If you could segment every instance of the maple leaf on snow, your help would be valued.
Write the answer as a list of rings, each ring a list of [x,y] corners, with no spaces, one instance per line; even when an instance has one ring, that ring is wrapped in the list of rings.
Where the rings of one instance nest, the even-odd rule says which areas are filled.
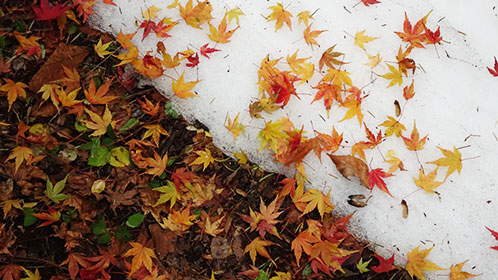
[[[320,191],[316,189],[308,189],[305,194],[299,197],[296,197],[293,199],[296,206],[302,213],[302,215],[311,212],[315,207],[318,211],[322,219],[325,213],[330,213],[334,208],[330,201],[330,191],[326,196]]]
[[[368,175],[368,179],[370,188],[372,190],[374,186],[377,186],[379,189],[388,194],[392,197],[383,179],[387,177],[390,177],[394,175],[384,172],[381,168],[377,168],[371,170]]]
[[[150,272],[152,269],[152,263],[153,265],[152,259],[157,259],[154,250],[145,246],[146,245],[136,242],[128,242],[133,247],[127,251],[123,256],[128,257],[133,256],[132,261],[131,267],[130,271],[128,275],[131,276],[143,266]]]
[[[450,150],[448,150],[444,149],[440,147],[437,147],[443,154],[445,157],[428,163],[434,164],[438,166],[447,166],[448,168],[447,173],[445,177],[445,179],[450,175],[456,171],[457,171],[459,174],[462,168],[462,163],[461,154],[455,146],[452,153]]]
[[[485,228],[489,230],[487,231],[490,231],[493,236],[498,242],[498,232],[494,231],[487,227]],[[496,250],[498,251],[498,246],[493,246],[495,247],[491,247],[491,249]]]
[[[271,21],[275,20],[276,21],[275,30],[276,31],[282,28],[284,22],[291,30],[292,30],[290,17],[291,19],[292,15],[292,14],[284,9],[283,5],[281,3],[277,3],[277,5],[268,8],[272,10],[272,13],[267,17],[267,21]]]
[[[421,166],[419,173],[419,177],[418,179],[414,178],[413,179],[416,185],[421,188],[430,193],[434,193],[434,189],[440,186],[443,182],[435,181],[437,173],[437,168],[428,174],[426,176],[422,167]]]
[[[378,37],[370,37],[366,35],[365,34],[365,30],[361,30],[363,31],[356,32],[355,36],[355,40],[354,44],[361,48],[361,49],[365,50],[364,44],[365,44],[374,40],[378,39]]]
[[[196,84],[200,82],[200,81],[193,82],[189,82],[185,83],[184,80],[184,73],[182,73],[179,78],[175,81],[172,82],[172,89],[176,96],[180,98],[185,99],[193,97],[194,97],[198,96],[190,91],[194,88]]]
[[[303,36],[305,40],[306,44],[307,44],[312,47],[314,46],[312,45],[316,45],[319,47],[321,46],[316,42],[315,38],[319,36],[322,33],[326,31],[324,30],[315,30],[311,31],[311,25],[313,24],[311,24],[307,26],[307,27],[303,32]]]
[[[368,7],[368,6],[376,4],[380,3],[382,3],[376,0],[361,0],[361,1],[364,5]]]
[[[238,25],[235,29],[234,29],[227,31],[227,19],[226,14],[220,23],[217,29],[212,25],[210,24],[209,23],[210,33],[208,36],[212,41],[219,43],[224,44],[231,42],[229,40],[233,34],[239,27]]]
[[[480,275],[473,274],[463,271],[461,271],[463,267],[468,260],[465,261],[455,265],[452,265],[450,268],[450,280],[463,280],[478,276]]]
[[[401,123],[397,120],[391,116],[387,116],[389,118],[379,125],[381,126],[387,127],[387,128],[385,132],[385,136],[388,137],[394,135],[399,138],[402,134],[402,130],[406,130],[406,127]]]
[[[69,9],[69,7],[62,4],[52,5],[50,5],[48,0],[42,0],[40,1],[40,5],[39,7],[33,6],[33,11],[34,9],[36,19],[41,20],[50,20],[55,19],[64,14],[65,11]]]
[[[388,68],[392,72],[381,75],[382,78],[389,80],[391,80],[388,86],[386,87],[388,88],[397,84],[401,86],[401,85],[403,81],[402,75],[402,71],[398,68],[398,69],[395,67],[389,64],[387,64]]]
[[[179,5],[180,16],[184,19],[187,24],[195,28],[201,29],[201,25],[209,21],[213,18],[211,15],[211,11],[213,10],[212,6],[209,1],[197,1],[197,5],[193,6],[192,0],[190,0],[183,6]]]
[[[371,269],[377,273],[381,273],[388,272],[396,268],[393,266],[394,260],[394,253],[389,259],[385,259],[382,257],[378,255],[374,255],[379,261],[379,265],[375,266],[372,266]]]
[[[498,62],[496,57],[494,57],[494,69],[492,69],[488,67],[487,68],[490,74],[495,77],[498,77]]]
[[[209,59],[210,59],[209,54],[219,51],[221,50],[215,48],[211,48],[209,47],[209,43],[204,44],[206,45],[201,46],[200,51],[201,55]]]
[[[411,134],[409,138],[402,136],[401,136],[408,150],[413,151],[415,151],[422,150],[425,143],[428,135],[424,136],[421,140],[418,131],[416,127],[416,125],[414,122],[414,126]]]
[[[425,25],[428,17],[431,12],[430,12],[425,16],[418,21],[413,27],[405,11],[405,19],[403,25],[403,32],[395,32],[402,40],[404,42],[409,42],[411,46],[419,48],[425,48],[423,44],[427,40],[424,32],[425,30]]]
[[[422,280],[425,280],[425,275],[424,277],[423,271],[432,271],[443,270],[445,269],[438,266],[432,262],[425,259],[431,251],[433,247],[423,250],[419,250],[419,246],[407,253],[407,258],[406,269],[412,278],[414,276]]]

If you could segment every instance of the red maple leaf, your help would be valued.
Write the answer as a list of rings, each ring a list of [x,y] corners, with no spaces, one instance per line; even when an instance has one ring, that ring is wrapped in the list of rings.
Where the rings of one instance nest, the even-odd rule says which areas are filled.
[[[366,6],[373,5],[375,4],[382,3],[376,0],[361,0],[362,3]]]
[[[371,170],[368,175],[368,179],[370,188],[372,190],[375,185],[381,190],[385,192],[391,196],[392,197],[383,179],[384,178],[388,177],[393,176],[393,174],[389,174],[385,172],[380,168],[376,168],[376,169]]]
[[[69,7],[59,4],[52,6],[50,5],[48,0],[41,0],[40,2],[40,6],[38,7],[34,6],[32,7],[35,13],[35,16],[37,20],[50,20],[55,19],[64,14],[65,11],[69,9]]]
[[[394,254],[387,260],[378,255],[374,255],[379,261],[379,265],[377,266],[372,266],[371,269],[377,273],[381,273],[388,272],[394,269],[395,267],[393,266],[394,258]]]
[[[103,2],[104,4],[118,6],[112,1],[114,0],[103,0]]]
[[[212,53],[215,52],[220,51],[219,49],[211,48],[208,47],[208,44],[210,43],[208,43],[204,45],[200,48],[200,51],[201,55],[209,59],[210,57],[207,55]]]
[[[442,39],[442,37],[440,35],[440,27],[434,32],[433,32],[426,27],[424,27],[425,29],[425,34],[427,42],[427,44],[434,44],[439,43]]]
[[[156,24],[154,21],[148,20],[143,21],[139,27],[140,28],[144,28],[143,36],[142,41],[149,35],[152,30],[156,31]]]
[[[488,229],[492,234],[495,238],[497,241],[498,239],[498,232],[494,231],[487,227],[485,228]],[[498,251],[498,246],[493,246],[495,247],[490,247],[490,248]]]
[[[295,95],[299,99],[294,86],[294,82],[299,80],[299,78],[295,76],[291,75],[287,72],[283,72],[276,75],[273,82],[272,86],[273,95],[277,96],[275,103],[283,103],[281,108],[285,107],[289,100],[291,95]]]
[[[491,75],[495,77],[498,77],[498,62],[496,57],[493,58],[495,59],[494,66],[494,70],[488,67],[487,68]]]
[[[199,57],[197,53],[196,54],[188,57],[187,60],[190,62],[186,64],[187,67],[191,67],[192,68],[198,65],[199,63]]]

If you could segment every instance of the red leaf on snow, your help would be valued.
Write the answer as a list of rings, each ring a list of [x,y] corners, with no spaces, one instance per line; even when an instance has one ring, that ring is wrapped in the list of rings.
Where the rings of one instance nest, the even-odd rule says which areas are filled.
[[[382,3],[376,0],[361,0],[362,3],[366,6],[373,5],[375,4]]]
[[[211,48],[208,47],[208,44],[210,43],[208,43],[204,45],[200,48],[200,51],[201,55],[209,59],[210,57],[207,55],[212,53],[215,52],[220,51],[219,49]]]
[[[103,2],[104,4],[118,6],[111,0],[103,0]]]
[[[387,260],[378,255],[374,255],[379,261],[379,265],[377,266],[372,266],[371,269],[377,273],[381,273],[388,272],[394,269],[395,267],[393,266],[394,258],[394,254]]]
[[[497,241],[498,241],[498,232],[494,231],[487,227],[485,228],[488,229],[490,231]],[[490,247],[490,248],[498,251],[498,246],[493,246],[495,247]]]
[[[52,6],[50,5],[48,0],[41,0],[40,2],[40,6],[38,7],[34,6],[32,7],[35,13],[35,16],[37,20],[50,20],[55,19],[64,14],[65,11],[69,9],[69,7],[59,4]]]
[[[427,43],[430,44],[434,44],[439,43],[442,39],[442,37],[440,35],[440,27],[434,32],[433,32],[426,27],[425,28],[424,26],[426,35]]]
[[[498,77],[498,62],[496,57],[495,56],[494,69],[492,69],[488,67],[487,68],[491,75],[495,77]]]
[[[376,169],[371,170],[368,175],[368,179],[370,188],[372,190],[375,185],[381,190],[385,192],[391,196],[392,197],[383,179],[384,178],[388,177],[393,176],[393,174],[389,174],[385,172],[380,168],[376,168]]]
[[[142,36],[142,41],[149,35],[152,30],[156,31],[156,23],[150,20],[145,20],[144,23],[143,21],[139,27],[140,28],[144,28],[143,37]]]
[[[199,63],[199,57],[197,53],[196,54],[188,57],[187,60],[190,62],[186,64],[187,67],[191,67],[192,68],[198,65]]]

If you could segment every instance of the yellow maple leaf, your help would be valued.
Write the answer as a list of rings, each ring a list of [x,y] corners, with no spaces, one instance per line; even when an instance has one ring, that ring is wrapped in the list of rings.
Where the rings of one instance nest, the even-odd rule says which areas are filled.
[[[244,14],[240,8],[238,7],[235,8],[230,10],[226,12],[226,16],[228,17],[228,23],[231,23],[232,20],[235,19],[238,26],[239,24],[239,17]]]
[[[263,240],[259,237],[256,237],[255,239],[251,241],[251,243],[246,246],[244,250],[245,255],[248,251],[253,264],[254,266],[255,262],[256,256],[258,254],[266,258],[267,258],[273,262],[268,252],[265,247],[268,246],[276,244],[268,240]]]
[[[40,47],[38,42],[37,41],[42,37],[32,36],[28,38],[22,36],[19,32],[15,31],[14,30],[14,35],[18,41],[19,42],[19,46],[16,52],[16,55],[21,53],[21,51],[26,51],[26,55],[30,56],[35,54],[39,56],[40,57],[41,52]]]
[[[15,199],[16,200],[12,200],[8,199],[10,200],[6,200],[1,203],[0,204],[3,204],[3,207],[4,219],[6,219],[7,215],[13,207],[20,210],[23,210],[23,208],[21,205],[21,200]]]
[[[288,272],[274,272],[278,275],[271,278],[268,280],[292,280],[292,275]]]
[[[365,50],[364,44],[365,44],[374,40],[378,39],[380,37],[370,37],[365,35],[365,30],[361,30],[363,31],[356,32],[355,36],[355,40],[354,44],[361,48],[361,49]]]
[[[310,11],[302,11],[297,15],[298,19],[298,23],[300,24],[301,22],[304,23],[305,26],[308,26],[309,19],[310,20],[314,19],[310,13]]]
[[[152,259],[157,259],[157,258],[153,249],[147,247],[143,244],[136,242],[128,242],[133,247],[126,252],[125,251],[124,257],[128,257],[133,256],[131,266],[130,272],[129,272],[128,276],[131,276],[142,267],[142,266],[146,268],[149,272],[152,271]]]
[[[332,68],[328,70],[326,75],[322,78],[322,81],[328,82],[332,82],[332,84],[338,86],[342,88],[343,84],[350,86],[352,86],[352,81],[350,77],[349,76],[350,73],[346,71],[333,68]]]
[[[345,120],[350,119],[356,116],[360,125],[361,126],[363,119],[363,114],[361,111],[361,101],[360,101],[356,98],[346,98],[345,102],[343,104],[344,107],[349,109],[348,110],[345,115],[340,121],[341,122]]]
[[[149,20],[153,19],[157,17],[157,11],[158,13],[161,9],[153,5],[143,12],[142,14],[145,19],[145,20]]]
[[[35,272],[33,272],[23,267],[21,267],[26,274],[28,276],[24,278],[21,278],[21,280],[41,280],[40,272],[39,271],[37,267],[35,270]]]
[[[154,207],[161,204],[165,203],[170,200],[170,209],[173,207],[177,200],[181,198],[175,185],[173,182],[168,180],[166,185],[156,188],[153,190],[161,192],[161,195],[153,206]],[[167,159],[166,162],[167,164]]]
[[[134,45],[130,42],[136,33],[126,34],[123,33],[121,29],[116,38],[116,39],[120,44],[123,48],[128,49],[132,47],[135,47],[135,45]]]
[[[233,34],[239,27],[238,25],[235,29],[234,29],[227,31],[227,16],[225,15],[221,21],[217,29],[212,25],[209,23],[210,34],[208,34],[208,37],[213,41],[218,43],[225,44],[230,42],[230,38]]]
[[[461,271],[463,267],[468,260],[467,260],[463,262],[455,265],[452,265],[450,268],[450,280],[462,280],[469,279],[469,278],[478,276],[480,275],[472,274],[467,272]]]
[[[163,58],[161,62],[163,66],[164,66],[167,68],[173,68],[179,65],[180,65],[180,61],[178,52],[173,58],[170,54],[169,54],[165,52],[162,53]]]
[[[102,44],[102,39],[99,39],[98,43],[95,46],[94,44],[94,49],[98,56],[102,58],[104,58],[105,55],[111,54],[111,52],[107,51],[107,49],[110,45],[112,42],[112,41],[105,44]]]
[[[241,132],[244,133],[245,133],[245,126],[239,123],[238,121],[240,113],[240,111],[236,116],[234,120],[232,121],[230,117],[228,115],[228,125],[225,126],[225,128],[229,130],[233,134],[234,140],[234,142]]]
[[[271,21],[275,20],[276,21],[275,30],[276,31],[282,28],[284,22],[292,31],[291,22],[291,20],[292,14],[284,9],[283,5],[281,3],[277,3],[277,5],[269,7],[272,11],[272,13],[267,17],[267,21]]]
[[[8,111],[10,111],[12,104],[14,103],[18,96],[25,98],[26,98],[26,91],[23,89],[28,87],[27,85],[21,82],[14,82],[13,80],[6,78],[4,78],[5,84],[0,87],[0,91],[7,92],[7,97],[9,105],[8,107]]]
[[[82,121],[86,126],[88,128],[92,130],[96,130],[90,135],[93,136],[99,136],[105,134],[109,125],[114,128],[116,121],[112,121],[112,115],[106,104],[105,110],[102,117],[92,111],[91,111],[86,108],[84,109],[90,118],[90,120],[82,120]]]
[[[197,215],[190,215],[190,203],[186,208],[180,211],[177,211],[173,209],[172,210],[168,215],[167,219],[163,217],[162,224],[160,224],[163,228],[167,228],[171,230],[171,231],[175,231],[182,232],[187,230],[194,223],[192,222],[196,217],[197,219]]]
[[[246,164],[248,160],[247,156],[241,149],[241,152],[239,153],[234,153],[234,156],[238,159],[238,163],[241,164]]]
[[[210,21],[212,18],[211,13],[212,7],[208,0],[204,1],[198,1],[197,5],[193,6],[192,0],[189,0],[184,7],[180,5],[179,8],[180,12],[180,16],[184,19],[187,24],[195,28],[200,29],[200,26],[206,22]]]
[[[444,270],[444,269],[429,261],[425,259],[431,251],[433,247],[431,248],[419,251],[420,245],[407,254],[407,258],[406,269],[412,278],[414,276],[422,280],[425,280],[425,275],[424,277],[423,271],[431,271]]]
[[[388,137],[394,135],[397,137],[399,137],[402,135],[402,131],[407,129],[406,128],[406,127],[397,120],[394,118],[390,116],[388,116],[388,120],[387,120],[380,124],[380,126],[388,127],[387,128],[385,132],[385,136]]]
[[[391,174],[399,168],[401,171],[405,171],[403,164],[403,163],[397,156],[396,158],[396,154],[393,150],[389,150],[386,154],[387,161],[386,159],[385,161],[391,165],[387,173],[390,174]]]
[[[172,82],[172,89],[176,96],[180,98],[185,99],[193,97],[196,97],[197,95],[189,91],[192,90],[196,85],[196,84],[200,82],[200,81],[193,82],[189,82],[185,83],[184,80],[184,73],[182,73],[179,78],[175,81]]]
[[[61,87],[59,85],[55,84],[44,84],[40,89],[38,92],[38,93],[42,93],[42,99],[45,101],[49,99],[50,98],[52,102],[57,109],[59,109],[59,101],[57,97],[57,89],[58,91]]]
[[[117,58],[122,61],[116,66],[127,64],[130,63],[138,58],[138,50],[135,46],[131,46],[127,49],[129,49],[129,52],[127,52],[117,55],[113,55]]]
[[[77,95],[80,89],[81,88],[78,88],[66,94],[65,89],[61,88],[56,90],[59,102],[65,107],[71,107],[78,104],[84,102],[81,100],[76,100]]]
[[[214,159],[212,156],[211,151],[207,148],[205,148],[205,151],[195,151],[195,152],[198,156],[193,162],[188,165],[196,165],[203,164],[203,171],[212,163],[214,163]]]
[[[10,159],[15,159],[15,173],[23,162],[33,156],[33,151],[28,147],[18,146],[13,149],[11,153],[6,160],[7,161],[12,160]]]
[[[259,133],[257,138],[261,138],[260,144],[260,151],[268,145],[270,146],[270,149],[276,153],[278,146],[278,142],[286,137],[285,131],[290,131],[293,126],[291,122],[287,118],[283,117],[283,118],[279,120],[274,122],[271,120],[265,124],[265,127]]]
[[[424,190],[429,193],[434,193],[434,189],[435,189],[440,186],[443,182],[437,181],[435,181],[437,174],[437,172],[438,168],[434,169],[433,171],[426,175],[422,167],[421,166],[418,179],[414,178],[413,179],[416,185]]]
[[[170,136],[169,135],[169,133],[159,124],[156,124],[152,125],[147,125],[143,127],[147,129],[147,130],[142,138],[142,140],[147,139],[147,138],[152,136],[152,138],[157,147],[159,144],[160,135]]]
[[[367,53],[367,55],[369,59],[370,62],[365,64],[365,65],[370,67],[372,69],[378,66],[378,65],[382,60],[382,58],[378,52],[377,55],[374,56]]]
[[[224,229],[220,229],[221,222],[223,221],[224,217],[222,217],[214,222],[212,224],[209,218],[209,216],[206,216],[206,220],[204,224],[204,232],[214,237],[215,236],[224,231]]]
[[[447,173],[445,177],[445,180],[450,175],[456,171],[457,171],[459,174],[462,168],[462,163],[461,154],[456,147],[452,147],[454,148],[453,153],[449,150],[444,149],[440,147],[437,147],[443,154],[445,157],[428,163],[434,164],[438,166],[447,166],[448,168]]]
[[[392,72],[381,75],[381,77],[387,79],[387,80],[391,80],[388,86],[386,87],[388,88],[395,85],[396,84],[401,85],[403,81],[402,75],[402,71],[401,71],[395,67],[389,64],[387,64],[388,68]]]
[[[318,211],[322,219],[325,213],[330,213],[334,208],[330,201],[330,191],[326,196],[320,191],[316,189],[309,189],[300,198],[295,199],[296,206],[302,213],[302,215],[311,212],[315,207]],[[300,205],[299,208],[297,205]],[[302,207],[304,204],[304,208]]]
[[[317,30],[311,31],[311,25],[313,24],[311,24],[307,26],[307,28],[303,31],[303,35],[306,43],[307,44],[312,47],[314,46],[312,45],[316,45],[319,47],[321,46],[316,42],[315,38],[319,36],[322,33],[326,31],[324,30]]]
[[[174,7],[180,6],[179,0],[174,0],[174,2],[168,6],[166,7],[169,9],[176,8]]]

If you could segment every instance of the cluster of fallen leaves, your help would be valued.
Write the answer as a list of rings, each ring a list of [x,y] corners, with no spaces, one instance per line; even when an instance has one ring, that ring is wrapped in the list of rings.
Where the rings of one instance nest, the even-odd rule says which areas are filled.
[[[243,152],[236,154],[238,163],[224,156],[212,145],[209,132],[181,123],[171,104],[150,88],[138,93],[135,85],[136,74],[151,78],[170,75],[175,96],[186,99],[197,96],[193,90],[199,81],[185,81],[185,73],[177,73],[175,67],[182,65],[193,70],[204,60],[218,52],[218,44],[227,44],[239,27],[239,17],[244,14],[238,7],[227,11],[219,22],[210,15],[213,9],[209,1],[171,1],[163,7],[149,6],[137,24],[142,40],[148,40],[152,33],[158,38],[168,39],[171,30],[181,23],[197,29],[209,28],[207,36],[212,42],[176,53],[168,53],[163,43],[157,43],[157,56],[150,53],[140,55],[132,40],[136,34],[120,34],[114,39],[90,29],[85,23],[97,1],[75,0],[70,3],[42,0],[2,8],[14,16],[2,20],[7,29],[1,35],[0,73],[4,75],[0,88],[1,143],[0,174],[0,193],[3,216],[0,220],[0,279],[125,279],[175,279],[195,275],[199,279],[225,279],[244,276],[250,279],[287,279],[337,277],[408,279],[409,275],[424,279],[423,271],[443,269],[425,259],[431,250],[415,248],[407,255],[406,271],[393,265],[394,255],[386,260],[354,240],[345,228],[351,216],[338,218],[331,215],[333,207],[328,196],[313,188],[304,189],[306,178],[302,161],[312,150],[319,158],[324,151],[344,177],[355,176],[369,189],[378,188],[390,195],[385,179],[404,169],[402,161],[391,151],[386,154],[387,168],[368,168],[364,151],[377,148],[386,137],[400,137],[411,152],[423,149],[427,136],[421,138],[414,122],[411,135],[405,135],[400,113],[379,124],[387,129],[374,133],[365,125],[366,140],[354,144],[349,155],[335,155],[341,150],[342,134],[333,129],[330,135],[316,131],[316,136],[309,138],[287,118],[267,123],[260,133],[261,149],[270,149],[277,161],[298,171],[295,178],[282,178],[275,174],[266,174],[248,162]],[[260,98],[249,106],[252,117],[262,117],[286,106],[292,96],[299,98],[295,87],[307,81],[317,72],[314,64],[296,53],[286,56],[286,70],[277,59],[264,58],[258,71]],[[317,69],[326,73],[317,85],[314,101],[322,100],[328,111],[335,105],[346,110],[343,120],[356,117],[359,125],[363,124],[362,91],[354,85],[345,67],[344,54],[337,51],[333,45],[323,53]],[[433,32],[426,25],[428,14],[412,27],[407,17],[399,36],[408,46],[399,50],[396,66],[388,64],[390,72],[380,76],[390,81],[388,86],[401,85],[409,70],[416,71],[415,61],[408,57],[412,49],[442,42],[439,29]],[[436,181],[438,168],[447,168],[445,179],[462,168],[460,151],[439,148],[444,156],[429,163],[438,166],[426,175],[422,166],[415,184],[430,193],[445,181]],[[303,38],[310,47],[318,46],[317,37],[325,30],[312,30],[313,15],[307,10],[297,14],[298,24],[303,25]],[[285,25],[292,29],[292,15],[281,3],[271,7],[266,19],[275,22],[276,32]],[[361,31],[355,34],[355,44],[365,52],[373,70],[381,61],[380,55],[369,55],[364,44],[376,39]],[[475,275],[461,271],[464,262],[450,268],[450,279],[465,279]],[[236,116],[226,126],[236,139],[245,129]],[[406,102],[414,96],[414,81],[402,90]],[[158,18],[160,9],[173,10],[178,18]],[[361,0],[365,6],[381,3],[377,1]],[[104,0],[104,4],[115,5],[111,0]]]

